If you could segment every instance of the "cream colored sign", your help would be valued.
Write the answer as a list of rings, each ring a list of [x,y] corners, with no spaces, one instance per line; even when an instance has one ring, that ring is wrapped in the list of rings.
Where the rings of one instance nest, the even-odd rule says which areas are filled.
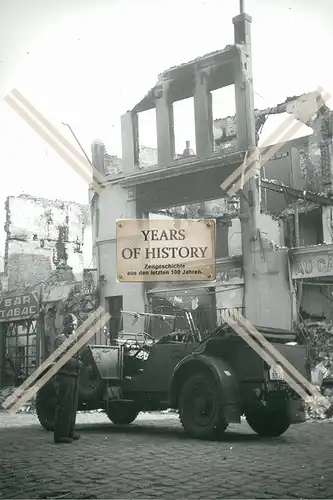
[[[215,249],[215,220],[162,219],[158,220],[145,219],[129,220],[117,220],[117,278],[119,282],[172,281],[208,281],[215,280],[216,276]]]

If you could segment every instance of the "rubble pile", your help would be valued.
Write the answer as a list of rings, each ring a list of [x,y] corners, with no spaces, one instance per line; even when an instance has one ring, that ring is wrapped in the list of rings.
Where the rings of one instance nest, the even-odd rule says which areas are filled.
[[[306,332],[307,342],[310,349],[310,353],[311,369],[314,370],[319,364],[323,364],[328,372],[323,377],[327,377],[329,373],[333,373],[333,325],[322,322],[312,322],[306,324]]]
[[[316,404],[313,404],[305,403],[306,419],[309,420],[327,420],[325,409],[325,408],[320,405]],[[332,397],[331,403],[333,403],[333,399]]]
[[[333,325],[322,322],[311,322],[306,325],[306,332],[307,340],[310,351],[311,377],[311,381],[322,393],[329,401],[333,406],[333,387],[320,390],[324,379],[333,378]],[[322,420],[327,418],[326,417],[324,408],[320,405],[313,404],[311,405],[307,403],[306,406],[307,415],[308,419],[318,419]]]

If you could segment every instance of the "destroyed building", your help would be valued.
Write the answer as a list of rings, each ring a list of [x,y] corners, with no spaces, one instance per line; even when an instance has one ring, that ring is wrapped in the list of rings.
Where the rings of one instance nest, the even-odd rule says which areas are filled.
[[[47,279],[60,263],[64,263],[71,267],[76,278],[82,280],[82,271],[92,260],[90,211],[89,206],[81,205],[77,203],[43,199],[27,195],[8,196],[5,204],[6,216],[5,231],[6,232],[3,286],[4,292],[31,287]]]
[[[3,341],[0,348],[0,387],[12,385],[25,378],[50,354],[55,337],[62,329],[64,315],[71,313],[75,314],[80,324],[96,307],[96,274],[93,261],[91,227],[89,206],[68,202],[38,198],[26,195],[8,197],[5,204],[6,216],[5,232],[6,234],[4,271],[1,277],[2,290],[0,296],[0,334]]]
[[[195,283],[173,286],[167,283],[145,284],[147,297],[160,297],[185,305],[193,303],[212,310],[236,308],[242,310],[243,300],[242,242],[239,215],[239,197],[223,196],[219,188],[222,178],[215,174],[230,162],[240,166],[244,157],[240,154],[237,139],[236,116],[230,116],[212,120],[211,91],[222,86],[231,85],[233,70],[229,62],[234,56],[234,46],[229,46],[224,49],[170,69],[161,74],[157,83],[134,108],[122,117],[123,159],[117,158],[118,172],[112,176],[116,184],[127,189],[129,198],[141,208],[149,206],[152,213],[174,217],[212,217],[217,219],[217,279],[212,285]],[[317,313],[327,321],[333,321],[333,315],[320,299],[312,301],[314,287],[306,280],[291,309],[287,311],[281,297],[294,296],[294,287],[299,289],[295,267],[306,251],[314,263],[318,260],[316,252],[326,252],[321,269],[326,269],[321,279],[330,282],[333,274],[327,275],[329,253],[332,241],[331,207],[319,197],[311,199],[301,193],[309,192],[330,197],[332,193],[332,111],[324,105],[318,114],[309,120],[303,121],[298,111],[302,105],[313,93],[290,97],[274,107],[255,111],[256,142],[263,156],[268,145],[280,143],[261,173],[261,211],[258,223],[263,259],[267,261],[269,279],[281,272],[286,276],[275,302],[280,299],[281,314],[276,312],[276,322],[285,310],[284,317],[294,317],[288,328],[298,323],[298,310],[306,311],[303,317],[317,318]],[[196,145],[193,156],[175,155],[172,107],[174,101],[185,99],[193,95],[196,132]],[[149,165],[141,161],[140,131],[137,118],[140,113],[155,108],[157,123],[157,151]],[[99,213],[99,232],[101,269],[105,270],[113,252],[102,214],[107,204],[105,192]],[[264,134],[269,135],[270,123],[278,127],[286,118],[298,131],[298,135],[285,138],[276,137],[265,145]],[[122,297],[119,284],[115,286],[110,272],[102,273],[106,281],[102,294],[107,302],[113,300],[112,296]],[[274,248],[283,249],[289,263],[290,271],[283,263],[269,257]],[[206,168],[212,186],[208,195],[208,182],[204,182],[201,172]],[[108,219],[115,210],[108,204]],[[101,162],[94,164],[107,175]],[[179,179],[178,185],[167,179],[172,177]],[[208,164],[217,166],[208,170]],[[210,93],[205,90],[209,84]]]

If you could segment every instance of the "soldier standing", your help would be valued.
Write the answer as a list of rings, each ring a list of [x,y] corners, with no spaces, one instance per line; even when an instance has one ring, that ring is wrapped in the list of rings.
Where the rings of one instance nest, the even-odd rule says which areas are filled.
[[[55,377],[56,399],[56,408],[54,432],[54,443],[71,443],[75,440],[79,439],[80,435],[74,433],[75,429],[76,415],[78,403],[78,382],[79,370],[82,363],[79,359],[78,352],[76,355],[69,359],[64,366],[60,368]],[[69,336],[73,334],[76,326],[76,319],[74,315],[70,314],[64,318],[63,325],[63,333],[57,337],[54,344],[56,350]]]

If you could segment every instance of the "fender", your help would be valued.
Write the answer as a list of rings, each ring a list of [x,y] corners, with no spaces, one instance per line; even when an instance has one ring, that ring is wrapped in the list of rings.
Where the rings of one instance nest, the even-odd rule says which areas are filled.
[[[191,374],[197,373],[201,370],[209,371],[213,376],[217,384],[219,389],[223,395],[223,407],[234,408],[234,416],[230,415],[229,421],[234,421],[239,422],[241,413],[240,410],[241,405],[240,390],[238,382],[234,371],[231,367],[229,363],[222,358],[196,352],[189,355],[182,359],[177,365],[174,370],[170,390],[170,404],[172,408],[177,408],[178,404],[178,399],[183,382],[188,379]]]

